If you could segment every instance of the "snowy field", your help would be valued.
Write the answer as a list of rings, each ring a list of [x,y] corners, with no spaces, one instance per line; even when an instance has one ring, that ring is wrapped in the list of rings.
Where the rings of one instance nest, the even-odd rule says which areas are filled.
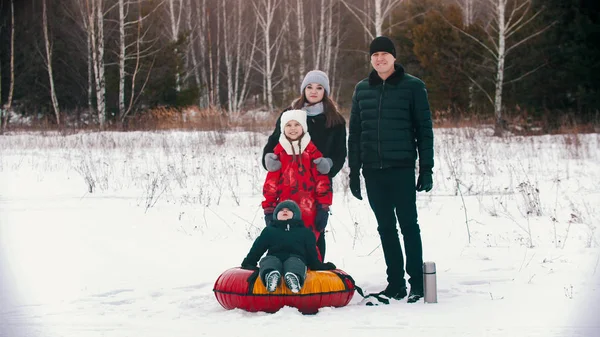
[[[417,194],[425,260],[437,262],[438,304],[396,302],[388,306],[369,307],[360,305],[358,293],[345,308],[323,308],[317,315],[307,316],[288,306],[275,314],[226,311],[218,304],[212,291],[215,279],[227,268],[239,265],[264,224],[260,203],[262,184],[266,174],[259,162],[267,134],[243,132],[87,133],[68,135],[21,133],[0,137],[0,337],[170,336],[357,336],[600,336],[600,209],[600,134],[494,138],[488,130],[460,129],[437,129],[433,192]],[[374,218],[366,200],[355,200],[348,191],[346,167],[334,180],[334,203],[326,236],[328,244],[326,259],[353,276],[359,286],[371,293],[386,287],[385,265]]]

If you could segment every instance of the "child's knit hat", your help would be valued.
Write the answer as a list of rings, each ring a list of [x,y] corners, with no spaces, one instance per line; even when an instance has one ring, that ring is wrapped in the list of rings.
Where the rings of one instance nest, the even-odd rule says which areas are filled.
[[[289,121],[294,120],[298,122],[302,126],[304,133],[308,133],[307,118],[306,111],[302,110],[286,110],[282,115],[280,119],[280,126],[281,132],[283,135],[285,126]]]
[[[277,219],[277,215],[280,210],[284,208],[288,208],[293,214],[292,220],[301,220],[301,212],[299,207],[295,201],[291,200],[285,200],[278,204],[275,209],[273,213],[273,217],[276,221]]]

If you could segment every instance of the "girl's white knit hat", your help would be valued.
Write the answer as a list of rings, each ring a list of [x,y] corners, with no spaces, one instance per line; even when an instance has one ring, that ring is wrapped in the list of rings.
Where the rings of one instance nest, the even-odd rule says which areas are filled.
[[[304,133],[308,133],[307,120],[307,116],[305,110],[286,110],[282,115],[280,121],[280,125],[281,133],[284,133],[285,126],[289,121],[294,120],[298,122],[302,126]]]

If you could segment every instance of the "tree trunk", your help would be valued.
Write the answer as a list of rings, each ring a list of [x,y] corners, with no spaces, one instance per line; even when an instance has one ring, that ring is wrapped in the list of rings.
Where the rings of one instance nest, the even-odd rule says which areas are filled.
[[[305,74],[305,32],[304,17],[303,0],[297,0],[297,11],[298,45],[298,59],[299,57],[298,64],[299,76],[298,83],[301,83]]]
[[[92,4],[91,11],[88,11],[89,17],[89,26],[92,36],[92,53],[94,72],[96,94],[97,114],[100,129],[103,130],[105,127],[106,112],[105,101],[105,86],[104,63],[104,44],[103,21],[103,11],[102,0],[89,0]]]
[[[374,1],[375,9],[374,23],[375,29],[375,36],[377,37],[382,35],[383,18],[382,13],[382,7],[381,9],[382,4],[382,0],[376,0]]]
[[[196,26],[197,31],[196,34],[198,38],[199,42],[199,50],[201,51],[199,54],[199,59],[201,80],[201,84],[199,84],[199,88],[201,91],[200,95],[199,104],[202,107],[207,107],[211,105],[210,96],[211,98],[210,86],[206,70],[206,60],[204,51],[206,50],[206,18],[204,14],[206,13],[206,0],[202,0],[202,6],[197,2],[196,9],[196,18],[201,24]]]
[[[251,45],[251,51],[246,63],[245,67],[244,78],[242,88],[239,94],[237,106],[241,107],[247,96],[249,92],[248,87],[249,89],[249,80],[252,67],[252,63],[254,59],[254,56],[256,48],[256,41],[258,33],[257,30],[257,24],[253,34],[253,41]],[[241,0],[239,2],[243,1],[245,0]]]
[[[49,80],[51,101],[55,115],[57,125],[61,126],[60,125],[60,112],[54,84],[52,62],[52,49],[48,29],[47,9],[47,5],[46,0],[42,0],[43,31],[44,37],[46,56],[46,62]]]
[[[495,135],[499,136],[502,135],[503,130],[502,119],[502,94],[504,75],[505,52],[506,48],[505,44],[506,34],[505,12],[507,0],[497,0],[498,5],[497,10],[498,36],[498,46],[497,71],[495,85],[495,96],[494,107],[496,120],[495,131]]]
[[[315,62],[315,69],[321,69],[322,59],[322,55],[324,47],[325,39],[325,17],[326,5],[325,0],[321,0],[319,21],[319,35],[317,45],[317,50]]]
[[[335,94],[333,97],[336,102],[338,101],[340,90],[336,90],[333,88],[339,88],[338,84],[337,69],[337,63],[338,55],[340,48],[340,24],[341,20],[339,19],[339,15],[336,15],[337,18],[335,34],[335,38],[336,44],[334,50],[332,65],[332,69],[330,77],[331,77],[331,84],[332,90]]]
[[[172,42],[176,44],[178,42],[181,17],[182,9],[181,0],[168,0],[169,9],[171,34],[171,38]],[[178,94],[181,90],[181,73],[179,55],[179,48],[175,46],[174,53],[176,56],[176,68],[175,72],[176,82],[176,91]],[[179,5],[177,7],[174,2],[177,1]]]
[[[283,56],[286,61],[282,66],[282,77],[285,82],[284,85],[285,89],[283,97],[287,99],[287,91],[295,86],[295,76],[291,76],[291,69],[290,71],[292,60],[292,44],[289,38],[286,42],[284,49],[284,54]],[[284,20],[282,30],[286,36],[291,36],[291,25],[288,20]],[[285,9],[287,10],[289,15],[289,7]],[[286,17],[290,17],[287,14]],[[288,104],[285,101],[284,104]]]
[[[240,72],[242,56],[242,50],[241,48],[243,39],[242,36],[243,33],[242,28],[242,0],[238,0],[237,3],[235,15],[235,19],[237,22],[236,35],[234,40],[236,48],[235,51],[235,70],[233,84],[233,92],[231,96],[232,101],[230,101],[230,110],[236,113],[238,113],[241,107],[238,103],[240,102],[238,98],[240,94]]]
[[[222,25],[219,14],[219,6],[217,6],[215,10],[216,11],[217,27],[215,48],[216,50],[216,64],[214,69],[215,73],[214,77],[215,79],[214,103],[217,108],[221,108],[220,93],[220,79],[221,57],[221,29],[222,31],[221,25]]]
[[[7,101],[4,107],[4,113],[2,117],[1,125],[0,130],[3,133],[8,126],[9,116],[12,105],[12,101],[14,90],[15,79],[14,64],[14,54],[15,56],[14,47],[15,28],[14,11],[14,0],[11,0],[10,7],[11,5],[11,26],[10,49],[10,73],[9,92]]]
[[[88,25],[86,29],[87,43],[87,54],[88,76],[87,80],[88,84],[88,88],[87,89],[88,95],[87,99],[88,103],[88,110],[90,113],[93,108],[93,82],[94,84],[93,75],[94,77],[93,70],[92,44],[92,37],[91,32]]]
[[[210,26],[210,21],[208,21],[209,16],[207,14],[206,19],[208,22],[205,27],[207,28],[206,32],[208,48],[208,63],[209,68],[208,72],[209,80],[208,86],[209,88],[209,104],[211,108],[215,105],[214,97],[215,97],[214,93],[215,89],[214,80],[214,74],[212,46],[212,42]]]
[[[233,83],[233,56],[231,51],[235,46],[235,36],[232,37],[228,35],[229,31],[228,32],[227,17],[227,4],[224,0],[221,4],[222,18],[224,23],[223,28],[223,38],[232,43],[226,43],[223,48],[224,57],[226,74],[227,92],[227,102],[230,112],[235,110],[235,106],[233,94],[234,94]]]
[[[473,0],[465,0],[465,7],[464,11],[465,19],[464,17],[465,24],[467,27],[471,25],[473,22]]]
[[[15,66],[15,62],[14,58],[15,54],[14,50],[15,34],[15,29],[14,6],[14,0],[11,0],[11,30],[10,47],[11,51],[10,56],[10,80],[9,93],[6,105],[6,109],[11,110],[14,91],[15,81],[15,72],[14,70]]]
[[[186,21],[188,31],[190,36],[188,46],[189,52],[188,50],[190,60],[192,64],[195,83],[199,91],[202,86],[202,83],[200,77],[200,73],[198,61],[196,54],[195,41],[196,31],[192,24],[192,0],[187,0]],[[198,103],[201,107],[201,96],[199,93],[199,99]]]
[[[265,76],[266,78],[266,89],[267,107],[269,111],[273,111],[273,85],[272,81],[271,60],[271,55],[270,50],[271,46],[270,41],[270,31],[269,26],[270,28],[270,22],[269,25],[265,30],[264,33],[265,49],[266,53],[265,59],[266,65],[265,64],[266,70]]]
[[[124,0],[119,0],[118,4],[119,14],[119,57],[118,61],[119,65],[119,84],[118,107],[118,121],[124,116],[125,110],[125,59],[126,55],[125,36],[125,11]]]
[[[271,28],[275,15],[276,10],[280,3],[273,0],[261,0],[260,3],[264,8],[264,12],[254,3],[253,3],[258,22],[262,30],[264,44],[265,66],[263,72],[264,82],[265,88],[264,93],[267,103],[267,110],[272,111],[274,106],[273,101],[273,75],[278,53],[279,52],[278,39],[272,42],[270,36]],[[275,49],[275,55],[272,55],[272,50]]]
[[[330,1],[327,8],[327,20],[326,31],[325,36],[326,34],[326,40],[324,48],[325,48],[325,58],[324,62],[323,71],[330,75],[332,55],[333,51],[332,51],[333,27],[332,28],[333,20],[333,7],[335,2]]]

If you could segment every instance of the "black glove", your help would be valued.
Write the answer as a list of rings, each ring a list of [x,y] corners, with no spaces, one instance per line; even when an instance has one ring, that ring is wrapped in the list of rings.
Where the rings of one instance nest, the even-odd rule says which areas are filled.
[[[273,220],[273,214],[271,213],[267,214],[265,214],[265,224],[267,227],[270,226],[270,225]]]
[[[245,264],[244,266],[244,263],[241,267],[241,269],[255,271],[260,269],[255,265],[251,265]]]
[[[416,186],[416,190],[420,192],[421,191],[429,192],[432,189],[433,185],[432,173],[428,172],[423,172],[419,174],[419,175]]]
[[[315,220],[315,227],[317,231],[322,232],[324,231],[326,227],[328,222],[329,212],[329,206],[323,205],[318,205]]]
[[[351,171],[349,176],[350,180],[349,186],[351,192],[354,197],[360,200],[362,200],[361,190],[360,181],[360,177],[358,172]]]
[[[332,270],[337,269],[336,265],[335,264],[331,262],[327,262],[326,264],[325,262],[326,269],[324,270]]]

